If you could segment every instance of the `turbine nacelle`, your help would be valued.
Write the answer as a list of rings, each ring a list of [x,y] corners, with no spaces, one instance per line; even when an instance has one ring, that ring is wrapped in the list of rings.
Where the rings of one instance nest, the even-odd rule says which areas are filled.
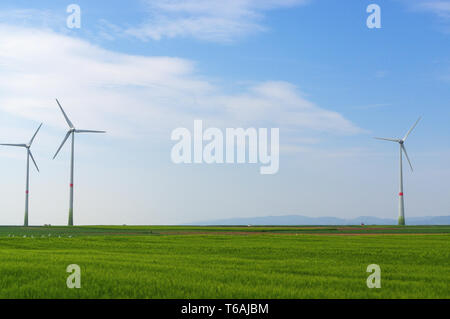
[[[418,119],[412,127],[408,131],[403,139],[385,138],[375,137],[375,139],[387,141],[395,142],[399,143],[401,150],[402,154],[404,153],[411,169],[412,172],[413,170],[413,168],[409,158],[408,154],[404,145],[405,141],[421,119],[421,117],[418,118]]]
[[[69,130],[68,130],[64,139],[54,156],[53,159],[55,159],[61,149],[71,134],[80,133],[106,133],[106,131],[88,130],[80,130],[75,128],[75,127],[68,117],[58,100],[57,98],[56,101],[67,123],[69,127]]]
[[[22,147],[27,149],[27,152],[28,154],[31,158],[38,172],[39,172],[39,169],[34,158],[30,149],[36,136],[43,124],[41,123],[36,131],[30,140],[29,143],[25,144],[0,144],[2,146],[3,146]]]

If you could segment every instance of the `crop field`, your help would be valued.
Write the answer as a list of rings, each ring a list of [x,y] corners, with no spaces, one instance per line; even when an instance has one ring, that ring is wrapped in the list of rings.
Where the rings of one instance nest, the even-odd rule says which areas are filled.
[[[0,298],[232,298],[450,298],[450,226],[290,226],[256,227],[220,226],[210,227],[188,226],[133,226],[21,227],[0,227]],[[81,269],[81,289],[68,289],[66,266],[77,263]],[[365,282],[370,273],[365,270],[370,263],[381,266],[381,289],[369,289]]]

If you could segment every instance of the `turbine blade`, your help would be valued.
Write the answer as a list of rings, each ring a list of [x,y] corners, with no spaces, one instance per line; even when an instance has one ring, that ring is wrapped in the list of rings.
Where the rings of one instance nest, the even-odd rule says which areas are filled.
[[[72,132],[70,131],[68,132],[67,133],[62,143],[55,154],[53,158],[54,159],[55,159],[61,149]]]
[[[396,142],[400,142],[400,140],[398,139],[386,138],[374,137],[375,139],[389,141]]]
[[[70,128],[74,129],[74,126],[70,120],[69,119],[59,102],[57,98],[56,101],[59,107],[62,112],[65,119]]]
[[[30,150],[28,150],[28,152],[36,168],[38,172],[40,172],[35,160]]]
[[[31,146],[36,136],[43,124],[41,123],[40,125],[31,139],[29,143],[30,147]]]
[[[26,144],[0,144],[0,145],[4,146],[8,146],[21,147],[26,147]]]
[[[413,171],[413,167],[412,166],[408,155],[405,147],[403,146],[405,145],[402,145],[402,149],[405,154],[411,169],[411,171]]]
[[[75,130],[76,133],[106,133],[106,131],[102,131],[90,130]]]
[[[415,123],[406,134],[404,138],[403,137],[403,141],[407,141],[406,140],[409,135],[413,130],[421,119],[421,117],[419,117],[417,121]]]

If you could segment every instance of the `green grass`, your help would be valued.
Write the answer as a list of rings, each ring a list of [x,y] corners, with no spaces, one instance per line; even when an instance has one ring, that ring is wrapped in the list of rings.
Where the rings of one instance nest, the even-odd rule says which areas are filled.
[[[319,228],[293,227],[206,227],[184,226],[89,226],[85,227],[0,227],[0,298],[450,298],[450,226],[367,227],[342,227],[326,226]],[[66,284],[66,266],[77,263],[82,269],[82,289],[67,289]],[[367,276],[366,267],[374,263],[381,266],[382,289],[368,289],[366,285]],[[374,233],[368,236],[358,236],[362,233]]]

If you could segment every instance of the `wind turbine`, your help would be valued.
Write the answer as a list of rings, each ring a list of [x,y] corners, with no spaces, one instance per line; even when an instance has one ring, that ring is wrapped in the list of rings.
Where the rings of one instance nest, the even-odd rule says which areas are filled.
[[[5,146],[22,147],[27,149],[27,161],[26,186],[25,209],[24,226],[26,227],[28,226],[29,198],[29,160],[31,156],[31,158],[38,172],[39,172],[39,169],[33,156],[31,152],[30,148],[34,140],[42,125],[42,122],[32,137],[28,144],[0,144],[0,145]]]
[[[404,144],[406,140],[418,123],[422,117],[419,117],[418,119],[402,139],[384,138],[375,137],[375,139],[383,140],[388,141],[399,143],[400,155],[400,173],[399,196],[399,210],[398,225],[405,225],[404,208],[404,203],[403,182],[403,170],[402,163],[403,153],[404,153],[411,169],[413,172],[413,168],[412,166],[405,147]]]
[[[74,177],[74,141],[75,133],[106,133],[105,131],[87,130],[80,130],[75,128],[73,124],[69,119],[59,102],[57,98],[56,101],[69,127],[68,131],[60,146],[54,155],[53,159],[55,159],[61,149],[69,137],[71,136],[71,159],[70,182],[70,193],[69,212],[69,216],[68,225],[73,227],[73,199]]]

